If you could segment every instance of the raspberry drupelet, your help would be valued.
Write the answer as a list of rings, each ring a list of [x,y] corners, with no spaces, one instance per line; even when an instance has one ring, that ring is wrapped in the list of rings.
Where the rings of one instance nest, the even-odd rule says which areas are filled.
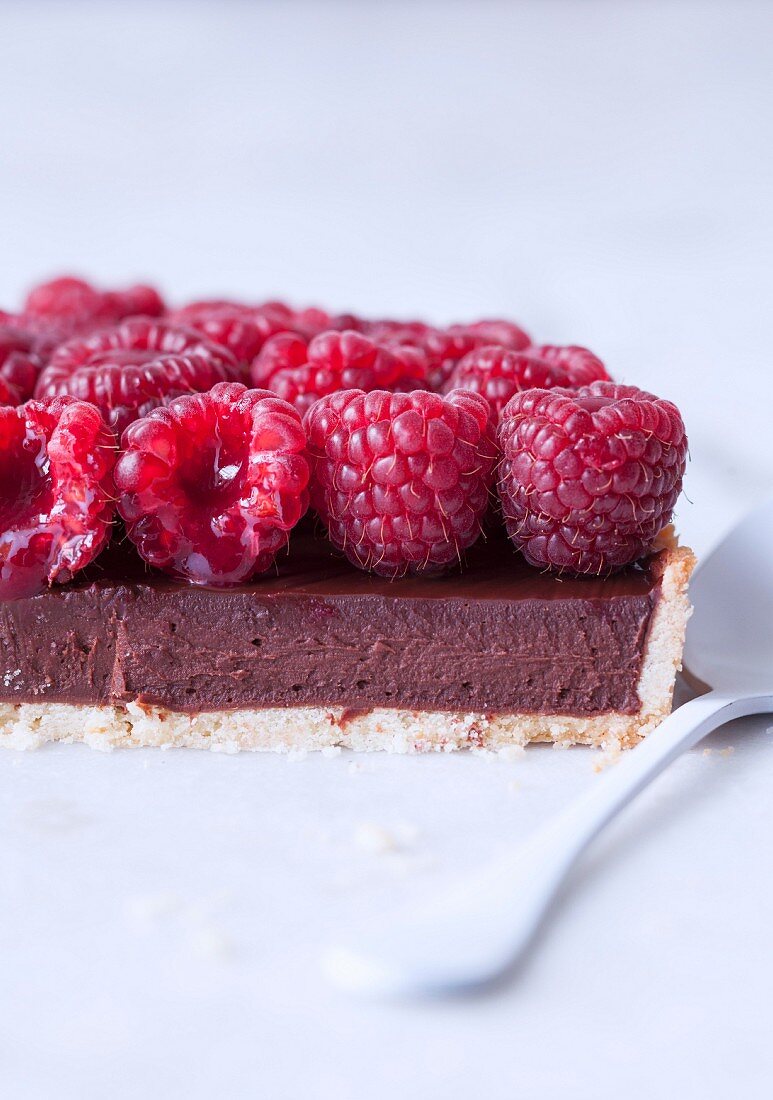
[[[575,391],[563,389],[525,391],[514,396],[503,411],[499,426],[499,441],[502,454],[498,476],[503,513],[510,538],[531,565],[576,574],[606,575],[648,554],[660,531],[668,524],[681,488],[687,453],[687,440],[681,416],[675,405],[634,387],[605,382],[594,382]]]
[[[346,330],[321,333],[308,341],[298,335],[283,333],[268,340],[252,366],[253,385],[267,387],[292,404],[303,414],[321,397],[346,389],[402,391],[421,387],[426,376],[426,356],[416,348],[396,345],[388,347],[356,331]]]
[[[114,511],[114,489],[112,475],[117,450],[115,438],[94,406],[68,397],[59,397],[47,402],[31,401],[16,408],[0,407],[0,599],[15,599],[37,594],[52,584],[65,583],[99,554],[109,539]]]
[[[328,528],[330,540],[356,566],[393,579],[408,573],[442,573],[460,562],[462,554],[477,540],[488,504],[496,456],[491,415],[487,403],[479,394],[457,390],[444,397],[421,390],[409,394],[347,390],[325,397],[313,406],[305,419],[312,463],[311,503]]]
[[[309,472],[305,436],[299,414],[288,404],[266,390],[249,390],[240,383],[220,383],[209,392],[181,397],[135,422],[125,431],[115,477],[119,496],[118,509],[125,522],[129,538],[147,563],[195,584],[224,586],[244,582],[268,569],[307,507]]]
[[[35,392],[38,399],[66,393],[95,404],[118,434],[130,423],[163,403],[182,394],[207,390],[219,382],[232,379],[238,372],[237,361],[228,350],[207,340],[198,332],[164,320],[136,317],[88,336],[74,338],[55,349],[47,365],[38,378]]]

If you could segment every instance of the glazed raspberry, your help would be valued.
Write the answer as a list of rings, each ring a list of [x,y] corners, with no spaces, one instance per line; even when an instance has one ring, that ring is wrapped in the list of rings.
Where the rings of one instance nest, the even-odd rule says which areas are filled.
[[[222,302],[214,305],[207,302],[192,303],[173,314],[171,320],[176,323],[182,323],[194,329],[210,340],[228,349],[240,365],[246,379],[249,374],[249,366],[270,336],[287,330],[287,323],[282,321],[277,313],[269,308],[244,306],[236,303],[228,304]]]
[[[459,388],[476,392],[485,396],[497,420],[505,405],[515,393],[535,387],[548,389],[558,386],[570,386],[570,380],[566,371],[560,366],[554,366],[531,354],[529,350],[522,352],[510,351],[499,345],[482,347],[470,352],[460,360],[454,369],[447,384],[448,389]]]
[[[521,350],[529,345],[529,337],[520,327],[511,322],[502,320],[482,320],[468,324],[455,324],[445,328],[436,328],[417,321],[408,322],[378,321],[366,325],[365,331],[384,342],[414,346],[424,351],[428,362],[428,385],[438,393],[446,389],[451,373],[459,360],[476,348],[496,344],[511,350]]]
[[[57,348],[37,381],[36,396],[40,398],[65,393],[94,402],[118,434],[131,422],[165,401],[185,393],[207,390],[217,383],[233,377],[238,370],[236,361],[228,350],[208,341],[196,331],[161,320],[138,317],[85,337],[76,337]]]
[[[420,390],[410,394],[348,390],[325,397],[313,406],[306,419],[312,463],[311,503],[326,524],[331,541],[358,567],[392,578],[408,573],[439,573],[454,565],[478,537],[488,501],[496,454],[489,405],[477,394],[457,390],[444,397]]]
[[[571,573],[600,575],[611,573],[644,556],[663,527],[668,524],[681,487],[688,445],[680,413],[674,405],[634,387],[596,381],[580,390],[531,390],[515,395],[504,409],[498,429],[502,458],[499,471],[499,492],[509,536],[531,564]]]
[[[34,349],[35,341],[31,335],[8,324],[0,322],[0,381],[4,386],[7,393],[15,397],[14,404],[24,401],[31,397],[43,362]]]
[[[586,348],[576,346],[533,345],[526,349],[529,355],[535,355],[552,366],[560,367],[567,372],[570,386],[580,386],[589,384],[594,381],[608,381],[612,380],[601,360]]]
[[[13,599],[34,595],[53,583],[64,583],[96,557],[109,539],[114,509],[112,472],[116,455],[115,439],[94,407],[66,396],[43,403],[32,401],[17,408],[0,408],[0,599]]]
[[[302,337],[287,332],[269,339],[252,366],[252,384],[268,387],[304,414],[318,398],[342,389],[380,390],[395,390],[404,386],[410,378],[413,387],[426,376],[426,359],[421,351],[405,345],[388,347],[352,330],[324,332],[308,342]]]
[[[133,423],[124,434],[122,451],[115,473],[120,509],[128,534],[145,562],[195,584],[225,585],[241,583],[268,569],[306,508],[309,473],[305,435],[297,411],[265,390],[250,390],[238,383],[220,383],[208,393],[185,396]]]

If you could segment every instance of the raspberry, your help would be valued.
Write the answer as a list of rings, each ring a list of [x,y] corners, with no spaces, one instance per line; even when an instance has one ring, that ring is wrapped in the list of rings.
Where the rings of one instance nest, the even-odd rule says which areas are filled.
[[[107,291],[104,296],[107,308],[114,314],[114,320],[120,320],[131,316],[162,317],[166,312],[166,306],[164,300],[156,289],[151,286],[139,284],[122,291]]]
[[[190,302],[185,305],[174,310],[170,318],[179,323],[189,324],[190,320],[220,309],[233,309],[239,311],[250,310],[250,306],[245,303],[234,299],[214,298],[210,299],[198,299]]]
[[[246,377],[249,373],[249,366],[270,336],[287,330],[287,323],[283,322],[278,314],[269,308],[244,306],[236,303],[202,303],[192,303],[173,314],[171,318],[173,322],[182,323],[194,329],[210,340],[228,349],[242,367],[242,372]]]
[[[576,391],[534,389],[515,395],[504,409],[498,430],[502,457],[499,472],[499,492],[509,536],[532,565],[579,574],[609,574],[646,555],[660,531],[668,523],[681,488],[688,445],[680,412],[673,404],[633,387],[606,382],[595,382]]]
[[[326,331],[343,331],[347,330],[362,331],[364,327],[364,321],[352,314],[343,314],[333,315],[324,310],[314,307],[308,307],[302,310],[291,311],[291,318],[284,328],[298,333],[308,340]]]
[[[478,342],[477,346],[496,344],[515,350],[521,350],[529,345],[530,341],[526,332],[518,325],[511,321],[499,319],[485,319],[463,325],[453,325],[448,329],[448,333],[467,333]]]
[[[165,311],[164,302],[154,288],[142,285],[134,286],[124,290],[103,292],[83,280],[71,277],[62,277],[35,287],[27,297],[23,313],[13,320],[13,326],[27,333],[33,340],[33,350],[45,360],[57,346],[79,335],[86,335],[104,327],[113,325],[130,316],[160,317]]]
[[[34,350],[35,341],[32,335],[0,321],[0,381],[4,388],[0,392],[8,394],[11,400],[3,396],[3,403],[18,403],[31,397],[43,362]]]
[[[511,322],[502,320],[483,320],[467,324],[454,324],[444,329],[436,328],[417,321],[410,322],[376,321],[366,325],[366,331],[384,342],[409,345],[423,350],[428,360],[428,380],[430,388],[441,393],[447,386],[451,373],[460,359],[476,348],[496,344],[511,350],[521,350],[529,345],[529,337],[520,327]]]
[[[308,342],[303,337],[289,333],[280,334],[268,340],[252,367],[252,384],[268,387],[304,414],[318,398],[342,389],[393,390],[404,387],[410,378],[413,389],[426,375],[426,359],[423,353],[412,347],[394,346],[388,347],[353,330],[323,332]]]
[[[114,511],[112,472],[116,455],[115,439],[94,407],[66,396],[43,403],[32,401],[17,408],[0,408],[0,600],[32,596],[54,583],[64,583],[96,557],[109,539]]]
[[[231,378],[238,370],[235,359],[228,350],[208,341],[195,331],[160,320],[138,317],[85,337],[76,337],[57,348],[37,381],[36,394],[39,398],[66,393],[95,403],[112,427],[119,433],[131,422],[167,400],[185,393],[207,390],[217,383]]]
[[[488,502],[496,455],[490,411],[483,397],[464,391],[455,391],[444,397],[424,391],[402,394],[346,390],[323,398],[309,411],[306,420],[312,464],[311,500],[313,506],[327,526],[330,540],[357,567],[393,578],[409,573],[438,573],[450,568],[478,538]]]
[[[550,365],[562,368],[567,373],[571,387],[586,385],[594,381],[612,381],[602,361],[589,350],[578,346],[532,345],[526,349],[527,353],[538,357]]]
[[[306,440],[299,415],[292,407],[265,390],[250,390],[238,383],[219,383],[208,393],[185,396],[133,423],[127,430],[114,477],[120,495],[118,509],[127,526],[127,532],[143,559],[153,566],[196,584],[225,585],[241,583],[268,569],[306,509],[309,468],[305,452]]]
[[[29,292],[24,304],[24,313],[31,316],[56,317],[82,317],[110,319],[111,315],[107,309],[103,294],[85,280],[69,276],[65,276],[38,285]]]
[[[530,349],[523,352],[510,351],[499,345],[472,350],[459,361],[453,371],[447,384],[448,389],[461,388],[479,393],[487,399],[496,420],[506,404],[515,393],[532,388],[550,388],[570,385],[569,375],[562,367],[553,365],[531,354]]]
[[[66,275],[39,285],[30,291],[24,305],[24,314],[30,317],[45,318],[69,323],[71,332],[88,325],[111,324],[133,315],[160,316],[165,310],[164,302],[154,288],[142,285],[133,286],[125,290],[103,292],[84,280]]]
[[[42,364],[46,362],[53,350],[59,345],[81,333],[93,331],[95,325],[91,322],[84,322],[74,318],[54,318],[24,314],[19,314],[10,319],[8,323],[17,332],[22,333],[30,342],[31,349]]]

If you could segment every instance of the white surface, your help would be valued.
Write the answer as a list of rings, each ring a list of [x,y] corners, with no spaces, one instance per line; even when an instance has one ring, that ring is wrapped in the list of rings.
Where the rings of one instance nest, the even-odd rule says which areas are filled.
[[[773,497],[751,512],[701,562],[690,585],[696,610],[684,650],[684,667],[710,690],[678,706],[643,742],[617,760],[607,773],[523,841],[516,839],[473,872],[465,871],[428,896],[363,923],[326,948],[323,958],[324,969],[338,986],[355,993],[393,997],[430,997],[483,992],[495,981],[512,980],[566,879],[593,840],[676,759],[732,719],[756,715],[773,716],[773,556]]]
[[[486,993],[493,983],[517,982],[518,971],[571,871],[599,833],[676,759],[733,718],[773,713],[773,687],[764,694],[725,695],[713,690],[679,706],[661,725],[562,810],[529,836],[527,842],[517,839],[490,859],[484,859],[472,873],[467,870],[428,895],[349,930],[323,953],[323,969],[335,984],[346,991],[371,997],[420,999]],[[767,651],[763,683],[773,684],[773,651]]]
[[[108,281],[153,274],[178,296],[213,290],[289,296],[367,311],[460,319],[484,313],[514,313],[541,338],[588,343],[622,376],[678,401],[689,425],[693,462],[679,527],[700,551],[771,487],[771,373],[773,10],[769,4],[284,4],[44,4],[0,3],[0,302],[12,304],[26,284],[50,271],[74,266]],[[263,1096],[274,1098],[610,1098],[768,1096],[770,1073],[773,778],[770,721],[745,720],[721,731],[676,764],[610,832],[579,871],[518,983],[474,1001],[419,1007],[363,1005],[328,990],[313,967],[317,945],[345,922],[361,921],[534,829],[594,779],[594,754],[536,749],[508,763],[475,758],[380,759],[285,759],[143,753],[102,756],[77,747],[0,758],[0,935],[0,1079],[5,1095],[30,1097]]]
[[[773,542],[773,498],[751,512],[701,563],[691,583],[696,612],[685,647],[685,668],[711,690],[679,706],[639,745],[616,760],[603,776],[523,841],[511,842],[472,874],[466,870],[427,898],[364,923],[325,952],[325,968],[337,985],[358,993],[425,997],[485,991],[486,986],[514,975],[571,869],[605,827],[680,756],[730,720],[751,715],[773,716],[773,560],[768,549]]]

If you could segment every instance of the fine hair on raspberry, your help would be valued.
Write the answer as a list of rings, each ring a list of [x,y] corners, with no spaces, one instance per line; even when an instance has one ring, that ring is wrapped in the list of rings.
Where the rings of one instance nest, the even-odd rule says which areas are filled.
[[[440,573],[460,564],[464,552],[478,539],[488,503],[496,456],[491,415],[487,402],[479,394],[458,390],[444,397],[424,391],[408,393],[350,390],[328,396],[316,403],[305,417],[312,463],[311,503],[325,524],[332,543],[357,567],[393,578],[412,573]]]
[[[516,394],[503,410],[498,435],[502,455],[498,475],[499,493],[509,537],[532,565],[576,574],[607,575],[645,556],[670,518],[682,484],[687,452],[687,440],[681,416],[675,405],[637,388],[606,382],[595,382],[576,391],[535,389]]]

